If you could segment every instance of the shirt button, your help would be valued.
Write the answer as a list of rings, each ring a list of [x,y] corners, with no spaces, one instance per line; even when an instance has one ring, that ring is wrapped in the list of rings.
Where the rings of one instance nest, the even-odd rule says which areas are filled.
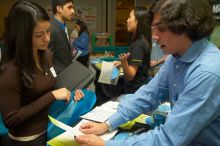
[[[177,64],[176,66],[177,70],[179,67]]]
[[[176,84],[174,82],[173,86],[176,87]]]

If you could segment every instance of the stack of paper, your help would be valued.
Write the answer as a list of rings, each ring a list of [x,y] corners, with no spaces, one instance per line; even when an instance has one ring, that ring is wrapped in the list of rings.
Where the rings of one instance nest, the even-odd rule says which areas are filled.
[[[74,137],[75,136],[83,135],[83,133],[79,131],[79,127],[83,124],[89,121],[90,119],[90,121],[103,122],[107,120],[108,118],[109,117],[117,111],[118,102],[109,101],[101,106],[98,106],[88,113],[80,117],[85,118],[79,122],[75,127],[71,127],[49,116],[49,118],[53,124],[62,129],[66,131],[62,134],[58,136],[47,142],[50,146],[77,146],[79,145],[75,142]],[[108,132],[101,135],[99,136],[104,140],[108,140],[112,138],[117,132],[117,130],[113,130],[115,131]],[[88,119],[89,120],[86,120],[84,119]]]
[[[62,134],[58,136],[47,142],[50,146],[78,146],[78,145],[74,139],[74,135],[75,136],[83,135],[84,134],[80,132],[79,129],[80,126],[85,123],[89,121],[87,120],[82,120],[74,127],[73,128],[53,118],[49,116],[49,118],[53,124],[54,124],[62,129],[66,131]],[[99,136],[104,140],[108,140],[112,138],[117,132],[117,130],[116,130],[109,132]]]
[[[110,109],[102,107],[97,107],[95,108],[90,112],[82,116],[81,117],[81,118],[86,119],[91,121],[100,122],[105,122],[108,118],[109,117],[117,111],[114,109]]]
[[[93,110],[82,116],[81,117],[81,118],[86,119],[91,121],[100,122],[104,122],[112,115],[116,112],[117,112],[117,108],[118,102],[116,102],[110,101],[106,103],[101,106],[98,106],[93,109]]]

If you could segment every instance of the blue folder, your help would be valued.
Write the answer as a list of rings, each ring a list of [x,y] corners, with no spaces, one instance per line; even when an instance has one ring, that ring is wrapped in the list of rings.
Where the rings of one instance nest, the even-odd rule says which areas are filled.
[[[8,129],[4,126],[3,120],[0,112],[0,135],[6,135],[8,133]]]
[[[67,105],[65,102],[66,101],[55,101],[51,106],[49,110],[49,115],[62,122],[70,126],[72,126],[78,123],[80,119],[80,116],[90,111],[95,104],[96,100],[96,96],[94,92],[89,90],[82,89],[82,90],[84,94],[85,95],[83,99],[82,99],[78,102],[74,102],[73,97]],[[48,124],[47,134],[48,140],[49,140],[55,137],[64,132],[63,130],[57,127],[49,121]],[[74,97],[74,91],[72,91],[71,96]]]

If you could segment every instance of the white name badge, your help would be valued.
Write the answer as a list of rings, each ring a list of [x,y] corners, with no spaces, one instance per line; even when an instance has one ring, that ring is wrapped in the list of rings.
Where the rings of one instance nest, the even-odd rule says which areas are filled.
[[[57,75],[54,69],[54,67],[51,67],[50,70],[53,76],[53,77],[57,77]]]

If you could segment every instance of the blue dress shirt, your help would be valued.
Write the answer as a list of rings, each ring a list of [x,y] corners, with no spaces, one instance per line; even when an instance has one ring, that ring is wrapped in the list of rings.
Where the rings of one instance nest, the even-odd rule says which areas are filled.
[[[57,22],[64,31],[65,31],[66,25],[66,23],[63,23],[59,21],[59,20],[54,17],[54,20],[57,21]]]
[[[218,48],[205,39],[201,39],[201,40],[194,42],[190,48],[186,51],[184,55],[180,57],[176,55],[170,55],[155,77],[146,85],[144,85],[132,95],[133,94],[126,95],[127,97],[118,107],[118,112],[109,118],[110,125],[115,128],[123,123],[136,117],[142,113],[147,113],[155,109],[162,102],[168,100],[171,102],[172,109],[167,118],[165,124],[147,132],[139,135],[135,135],[123,140],[112,140],[106,141],[106,146],[220,146],[220,52]]]

